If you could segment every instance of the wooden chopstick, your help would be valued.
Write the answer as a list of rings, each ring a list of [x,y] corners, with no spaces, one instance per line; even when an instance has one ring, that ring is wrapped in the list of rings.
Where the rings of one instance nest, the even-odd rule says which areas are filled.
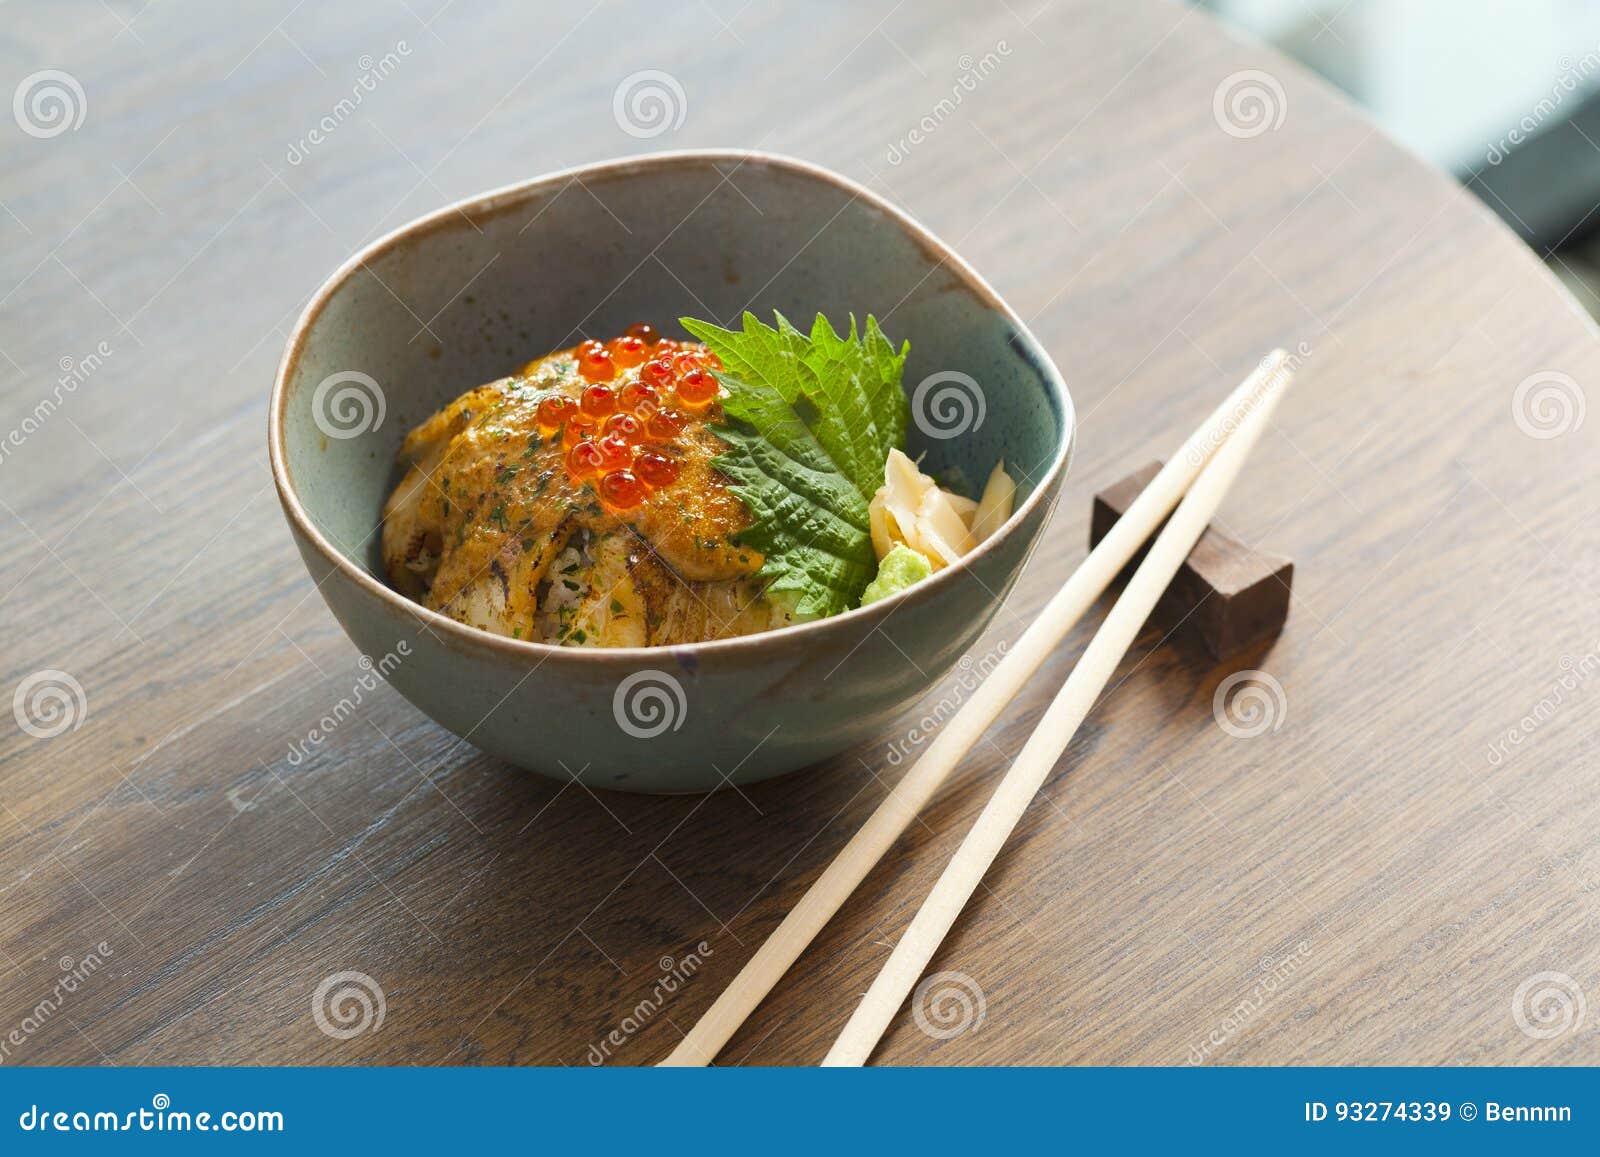
[[[1167,463],[971,696],[677,1047],[661,1064],[667,1066],[695,1066],[708,1064],[940,788],[956,766],[1070,630],[1174,508],[1204,464],[1241,417],[1258,404],[1260,396],[1288,357],[1277,349],[1219,405]]]
[[[1281,367],[1270,374],[1257,403],[1203,468],[1112,609],[930,893],[823,1062],[827,1066],[863,1065],[1084,719],[1098,699],[1154,607],[1202,533],[1242,467],[1286,389],[1290,374]]]

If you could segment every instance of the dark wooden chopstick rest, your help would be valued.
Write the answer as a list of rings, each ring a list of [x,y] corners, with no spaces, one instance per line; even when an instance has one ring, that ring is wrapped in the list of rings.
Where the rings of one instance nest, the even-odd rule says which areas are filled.
[[[1213,526],[1206,529],[1151,615],[1161,628],[1198,637],[1215,659],[1225,659],[1251,645],[1276,635],[1287,620],[1294,566],[1290,558],[1250,548]],[[1153,462],[1099,492],[1094,498],[1090,532],[1090,548],[1099,542],[1161,468],[1161,461]],[[1125,582],[1143,556],[1143,549],[1118,576]]]

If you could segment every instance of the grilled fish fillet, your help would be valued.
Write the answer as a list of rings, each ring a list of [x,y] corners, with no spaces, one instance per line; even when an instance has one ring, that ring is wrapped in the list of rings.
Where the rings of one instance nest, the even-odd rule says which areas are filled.
[[[470,390],[409,432],[399,456],[406,473],[384,506],[382,553],[391,584],[421,604],[471,626],[508,637],[577,646],[657,646],[726,638],[766,630],[789,621],[783,609],[765,596],[758,573],[764,558],[736,541],[750,514],[713,462],[724,446],[709,427],[722,416],[715,400],[691,408],[668,386],[652,395],[625,390],[648,361],[708,358],[703,346],[663,341],[646,350],[644,358],[596,384],[579,373],[580,346],[530,362],[517,374]],[[579,409],[587,387],[602,383],[611,391],[613,408],[634,414],[641,427],[629,453],[650,449],[670,459],[675,479],[647,487],[630,471],[634,490],[648,492],[632,506],[602,500],[601,474],[573,466],[573,448],[584,439],[596,444],[605,427]],[[551,428],[548,398],[564,398],[568,421]],[[657,410],[666,410],[668,435],[648,425]],[[612,461],[605,469],[628,469],[627,463]]]

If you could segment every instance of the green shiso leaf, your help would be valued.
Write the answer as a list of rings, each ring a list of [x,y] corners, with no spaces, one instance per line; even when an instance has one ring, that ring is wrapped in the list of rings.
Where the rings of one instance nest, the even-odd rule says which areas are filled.
[[[722,400],[726,422],[716,429],[729,448],[716,461],[752,514],[752,524],[738,540],[764,553],[768,593],[787,602],[797,620],[824,617],[855,607],[878,569],[870,538],[868,503],[881,484],[888,450],[903,447],[909,407],[900,383],[909,343],[896,350],[870,314],[861,332],[852,315],[847,336],[840,336],[820,314],[807,335],[778,313],[774,329],[746,312],[739,331],[692,319],[680,319],[685,329],[719,356],[725,369],[715,374],[726,392]]]

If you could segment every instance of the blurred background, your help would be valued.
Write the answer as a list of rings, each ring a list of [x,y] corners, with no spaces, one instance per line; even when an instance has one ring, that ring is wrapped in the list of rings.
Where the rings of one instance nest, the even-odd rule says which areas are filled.
[[[1198,0],[1198,5],[1246,35],[1273,43],[1353,98],[1395,139],[1462,182],[1537,252],[1591,313],[1600,318],[1600,4],[1593,0],[1227,0]]]

